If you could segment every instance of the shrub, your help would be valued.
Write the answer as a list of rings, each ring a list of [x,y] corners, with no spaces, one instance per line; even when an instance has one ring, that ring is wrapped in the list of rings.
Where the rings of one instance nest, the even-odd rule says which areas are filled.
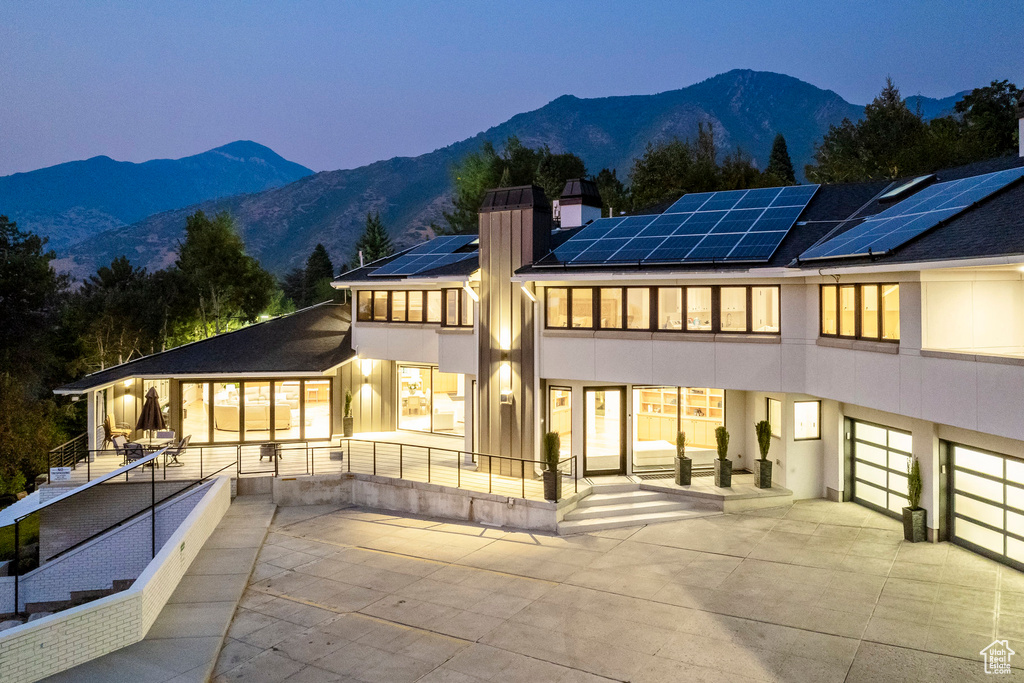
[[[351,391],[347,390],[345,395],[344,410],[344,417],[352,417],[352,407],[353,397]]]
[[[767,458],[771,443],[771,425],[769,421],[765,420],[761,420],[755,424],[755,429],[761,460],[767,460]]]
[[[917,458],[913,457],[910,463],[908,463],[908,492],[909,508],[914,509],[919,508],[923,488],[920,470],[919,462]]]
[[[545,466],[548,471],[557,471],[560,456],[560,435],[556,432],[546,432],[543,438],[543,453]]]
[[[676,440],[676,445],[677,457],[682,458],[686,458],[685,454],[686,440],[686,436],[684,432],[678,432]]]
[[[727,458],[728,451],[728,447],[730,436],[727,430],[724,426],[720,426],[715,429],[715,435],[717,447],[718,458],[724,460]]]

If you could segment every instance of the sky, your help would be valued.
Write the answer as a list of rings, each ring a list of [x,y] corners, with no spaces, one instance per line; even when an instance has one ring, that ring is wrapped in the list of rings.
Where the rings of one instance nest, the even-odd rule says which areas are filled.
[[[1017,0],[848,0],[620,2],[429,2],[425,1],[293,2],[64,2],[0,0],[0,176],[103,154],[124,161],[186,157],[241,138],[256,141],[315,171],[354,167],[395,156],[418,155],[468,137],[565,94],[590,97],[655,93],[680,88],[734,68],[774,71],[800,78],[861,105],[871,100],[891,75],[904,94],[943,97],[1003,78],[1024,86],[1024,2]]]

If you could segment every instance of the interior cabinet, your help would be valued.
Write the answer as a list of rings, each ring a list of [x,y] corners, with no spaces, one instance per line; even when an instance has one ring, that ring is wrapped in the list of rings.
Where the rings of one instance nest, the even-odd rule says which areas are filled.
[[[715,428],[724,423],[724,390],[704,388],[684,388],[680,390],[667,388],[639,388],[635,439],[642,441],[662,440],[675,445],[677,431],[686,432],[688,447],[715,449]]]

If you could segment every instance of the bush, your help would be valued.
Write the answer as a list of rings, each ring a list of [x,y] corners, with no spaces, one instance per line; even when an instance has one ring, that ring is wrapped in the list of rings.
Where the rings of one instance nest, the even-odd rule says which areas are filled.
[[[767,460],[767,456],[771,445],[771,424],[766,420],[761,420],[755,424],[755,429],[761,460]]]
[[[677,434],[676,443],[677,457],[682,458],[686,458],[685,454],[686,440],[686,436],[684,432],[680,432]]]
[[[344,418],[352,417],[352,407],[353,397],[351,391],[347,390],[345,395],[344,408]]]
[[[560,458],[560,435],[556,432],[546,432],[543,438],[543,454],[545,466],[548,471],[556,471]]]
[[[909,508],[916,509],[920,507],[920,501],[923,488],[920,470],[919,462],[917,458],[913,457],[910,463],[908,463],[908,494]]]
[[[723,460],[727,459],[730,436],[728,431],[723,425],[715,429],[718,458]]]

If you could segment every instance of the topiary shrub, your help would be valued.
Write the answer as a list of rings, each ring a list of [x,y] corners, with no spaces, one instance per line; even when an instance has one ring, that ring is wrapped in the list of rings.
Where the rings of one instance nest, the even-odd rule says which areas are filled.
[[[728,431],[724,426],[720,426],[715,429],[715,435],[717,447],[718,458],[722,460],[727,459],[730,436]]]
[[[770,421],[762,420],[755,424],[755,429],[761,460],[767,460],[772,438]]]

